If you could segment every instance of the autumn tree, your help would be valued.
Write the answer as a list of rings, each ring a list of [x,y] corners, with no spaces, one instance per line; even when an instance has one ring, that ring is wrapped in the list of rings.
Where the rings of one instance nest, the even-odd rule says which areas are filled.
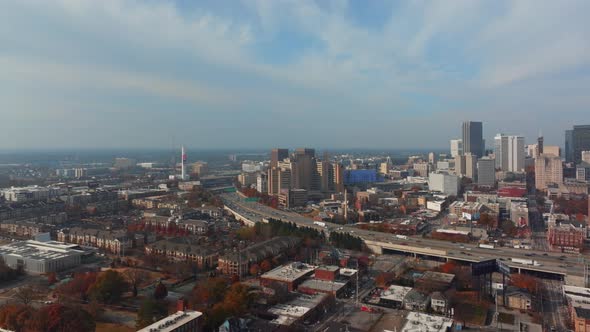
[[[113,270],[109,270],[99,275],[95,283],[91,286],[90,293],[92,298],[102,303],[118,303],[124,292],[128,290],[129,285],[121,273]]]
[[[154,291],[154,298],[157,300],[161,300],[165,298],[168,294],[168,292],[166,286],[160,281],[157,285]]]
[[[271,262],[267,259],[264,259],[260,264],[260,268],[263,272],[267,272],[271,270],[272,266]]]
[[[135,298],[138,294],[138,288],[140,284],[148,279],[148,273],[140,269],[134,269],[130,268],[126,270],[123,273],[132,289],[132,293]]]
[[[252,276],[257,276],[260,271],[260,268],[258,264],[252,264],[250,267],[249,271]]]
[[[387,287],[394,277],[394,274],[389,272],[383,272],[378,274],[375,278],[375,282],[378,287],[383,288]]]
[[[454,261],[449,261],[444,264],[440,265],[439,268],[440,272],[445,273],[454,273],[456,270],[458,266],[457,265]]]
[[[0,327],[10,330],[15,331],[23,331],[27,325],[27,322],[32,319],[35,311],[32,307],[21,304],[4,304],[0,309]]]
[[[533,294],[537,292],[539,285],[539,281],[534,277],[529,275],[523,274],[512,274],[510,278],[510,284],[515,287],[522,289],[526,289],[529,292]]]
[[[215,303],[221,301],[227,290],[228,286],[227,280],[219,277],[213,277],[201,282],[197,283],[193,289],[191,299],[192,304],[197,308],[207,308],[211,307]]]
[[[145,327],[167,316],[167,306],[166,302],[148,298],[142,301],[137,315],[136,328],[140,329]]]
[[[95,283],[98,275],[96,272],[88,272],[84,273],[75,273],[73,279],[66,283],[59,286],[56,291],[62,297],[75,297],[82,300],[87,300],[91,286]]]
[[[92,316],[88,312],[77,306],[67,306],[60,304],[54,304],[41,308],[35,315],[34,324],[39,325],[33,330],[52,332],[64,332],[75,331],[86,332],[95,331],[96,324]]]
[[[55,272],[51,272],[47,274],[47,279],[49,284],[52,285],[56,283],[57,281],[57,276]]]
[[[39,291],[39,290],[32,286],[24,286],[16,289],[14,296],[18,301],[24,305],[28,305],[32,302],[40,298]]]

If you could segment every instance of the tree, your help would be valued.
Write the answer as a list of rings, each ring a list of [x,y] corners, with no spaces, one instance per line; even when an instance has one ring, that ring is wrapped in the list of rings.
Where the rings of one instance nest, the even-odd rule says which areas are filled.
[[[258,264],[253,264],[252,266],[251,264],[249,271],[252,276],[257,276],[260,271],[260,268]]]
[[[40,309],[35,316],[33,324],[38,325],[33,330],[53,332],[77,331],[84,332],[95,331],[96,324],[92,316],[86,311],[79,307],[73,306],[67,306],[60,304],[51,304]]]
[[[439,267],[440,272],[445,273],[454,273],[458,266],[457,265],[454,261],[449,261]]]
[[[387,287],[394,277],[393,273],[386,272],[382,272],[375,277],[375,282],[378,287],[383,288]]]
[[[260,269],[264,272],[270,271],[272,267],[271,263],[267,258],[260,263]]]
[[[166,286],[160,281],[157,285],[154,291],[154,298],[157,300],[161,300],[165,298],[168,294],[168,292]]]
[[[56,283],[57,281],[57,276],[55,272],[51,272],[47,274],[47,279],[49,284],[52,285]]]
[[[129,268],[124,271],[124,275],[126,278],[129,284],[132,288],[133,297],[136,297],[138,293],[138,288],[141,283],[148,279],[148,274],[144,271],[139,269],[135,269]]]
[[[32,302],[40,297],[39,294],[39,290],[31,286],[22,286],[24,287],[17,288],[15,292],[14,297],[25,306],[29,305]]]
[[[76,297],[82,300],[87,300],[91,286],[95,283],[98,275],[96,272],[87,272],[85,273],[76,273],[71,281],[65,284],[60,285],[57,289],[58,294],[63,297]]]
[[[122,295],[128,289],[129,285],[121,273],[113,270],[109,270],[98,276],[96,282],[91,286],[90,293],[93,299],[103,303],[116,303],[120,301]]]
[[[20,304],[4,304],[0,309],[0,327],[11,330],[16,331],[21,331],[25,329],[27,322],[31,320],[33,316],[35,311],[32,307]]]
[[[202,309],[211,307],[215,303],[221,301],[227,290],[228,284],[227,280],[219,277],[212,277],[214,278],[209,278],[203,282],[197,283],[193,289],[191,299],[191,303],[196,307]]]
[[[137,315],[136,328],[140,329],[145,327],[167,316],[167,306],[166,302],[147,298],[141,302],[141,304]]]

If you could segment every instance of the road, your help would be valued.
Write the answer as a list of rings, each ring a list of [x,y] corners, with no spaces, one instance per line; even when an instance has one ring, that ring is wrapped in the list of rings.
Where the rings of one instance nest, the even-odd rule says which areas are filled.
[[[566,320],[568,316],[568,310],[564,303],[562,288],[564,284],[560,281],[552,280],[542,280],[543,293],[546,297],[542,298],[542,306],[544,322],[545,326],[550,327],[555,327],[557,331],[567,331]]]
[[[525,269],[555,274],[562,276],[566,275],[583,276],[583,268],[580,262],[582,256],[573,254],[549,253],[542,250],[528,250],[505,247],[494,249],[479,248],[473,245],[463,245],[445,241],[427,239],[420,237],[409,237],[405,239],[401,239],[392,234],[363,230],[350,225],[340,225],[326,222],[326,228],[314,224],[313,220],[291,212],[274,209],[256,202],[246,202],[236,193],[225,193],[220,196],[228,208],[253,221],[259,222],[269,218],[273,218],[291,222],[301,226],[311,227],[328,233],[333,231],[348,233],[361,237],[365,242],[376,243],[385,248],[389,247],[393,250],[420,253],[431,251],[436,252],[432,256],[470,262],[476,262],[491,259],[501,259],[514,269]],[[511,262],[511,258],[516,258],[537,261],[541,266],[532,266]]]

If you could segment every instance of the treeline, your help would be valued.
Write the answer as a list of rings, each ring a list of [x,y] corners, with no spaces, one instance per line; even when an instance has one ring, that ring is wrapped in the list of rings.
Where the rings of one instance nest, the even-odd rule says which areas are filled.
[[[330,235],[330,243],[335,246],[339,248],[361,251],[363,244],[362,239],[356,236],[347,233],[335,232],[331,232]]]
[[[321,240],[325,239],[325,235],[322,231],[309,227],[297,227],[296,223],[288,222],[284,222],[280,220],[270,218],[268,223],[256,223],[255,228],[256,233],[259,234],[270,235],[270,237],[281,236],[294,236],[306,239]]]

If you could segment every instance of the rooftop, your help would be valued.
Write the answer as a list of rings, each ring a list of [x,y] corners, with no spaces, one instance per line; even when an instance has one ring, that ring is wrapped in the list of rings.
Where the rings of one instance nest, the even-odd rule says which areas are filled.
[[[17,256],[40,260],[47,259],[57,259],[71,256],[80,255],[84,252],[77,250],[78,246],[74,244],[66,244],[55,241],[42,242],[31,240],[26,241],[14,242],[0,247],[0,254]]]
[[[328,296],[327,294],[303,295],[303,294],[284,304],[278,304],[270,308],[268,311],[278,316],[280,316],[271,322],[281,325],[289,325],[323,302]]]
[[[179,311],[154,323],[138,331],[139,332],[168,332],[173,331],[178,328],[202,316],[202,313],[197,311]]]
[[[261,278],[271,279],[280,281],[291,282],[312,273],[316,268],[316,266],[314,266],[299,262],[296,262],[278,267],[262,275]]]
[[[422,275],[421,279],[426,280],[443,283],[451,283],[455,277],[455,275],[453,274],[444,273],[431,271],[427,271]]]
[[[299,287],[301,287],[319,291],[322,292],[336,292],[346,285],[346,283],[334,281],[334,282],[330,281],[315,279],[308,279],[302,283]]]
[[[403,301],[405,297],[412,289],[411,287],[400,286],[396,285],[391,285],[389,288],[382,293],[380,298],[385,300],[401,302]]]
[[[426,314],[417,312],[409,312],[406,317],[407,321],[401,330],[401,332],[443,332],[452,326],[452,319],[444,317],[431,315]]]

